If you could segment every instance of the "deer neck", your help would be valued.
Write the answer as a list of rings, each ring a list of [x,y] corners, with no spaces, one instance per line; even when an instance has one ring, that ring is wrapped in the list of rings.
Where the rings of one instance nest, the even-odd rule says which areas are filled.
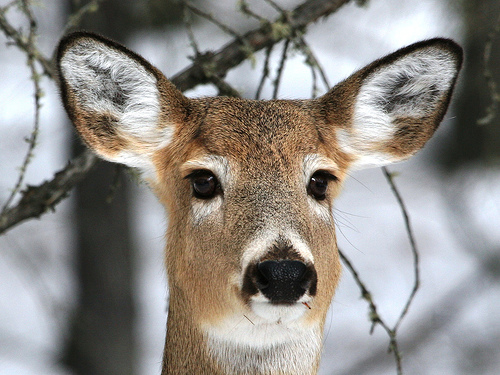
[[[176,308],[180,301],[176,300],[175,296],[170,295],[169,308],[167,324],[167,330],[163,361],[162,375],[186,374],[221,374],[215,363],[208,356],[206,342],[201,331],[194,323],[192,316],[188,313],[180,306]]]
[[[228,322],[228,326],[234,324],[234,328],[229,338],[219,331],[201,328],[184,306],[188,306],[174,293],[170,297],[166,341],[164,353],[162,375],[181,375],[185,374],[224,375],[228,374],[241,375],[256,374],[261,375],[311,375],[316,374],[318,370],[322,344],[322,332],[323,324],[312,326],[306,329],[277,324],[258,324],[241,315],[239,322],[235,320]],[[262,346],[255,343],[261,341],[263,337],[267,337],[267,342]],[[268,342],[271,337],[280,338],[274,343]],[[283,332],[287,332],[287,338],[283,337]]]

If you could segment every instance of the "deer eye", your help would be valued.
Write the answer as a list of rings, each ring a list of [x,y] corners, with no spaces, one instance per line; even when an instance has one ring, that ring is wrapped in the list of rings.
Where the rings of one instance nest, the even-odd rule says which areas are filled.
[[[326,199],[326,194],[328,187],[329,182],[333,180],[338,180],[335,176],[325,171],[316,171],[312,176],[309,182],[307,189],[308,194],[318,201]]]
[[[211,199],[216,195],[221,192],[221,187],[217,179],[213,173],[209,171],[205,170],[198,170],[200,171],[195,171],[187,176],[186,178],[190,179],[193,192],[193,194],[196,198],[203,199]]]

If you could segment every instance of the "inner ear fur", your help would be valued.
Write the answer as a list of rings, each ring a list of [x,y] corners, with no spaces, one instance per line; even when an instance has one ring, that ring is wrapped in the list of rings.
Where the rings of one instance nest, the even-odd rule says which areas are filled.
[[[319,99],[320,107],[327,121],[327,128],[321,131],[332,133],[337,146],[354,160],[353,166],[360,168],[365,166],[382,165],[406,159],[420,149],[434,133],[445,115],[462,62],[463,54],[461,47],[449,39],[436,38],[410,45],[371,63],[340,83]]]
[[[82,139],[100,156],[108,160],[143,169],[151,168],[150,156],[153,152],[169,143],[176,126],[182,123],[189,104],[188,99],[157,69],[142,57],[119,44],[96,34],[85,32],[76,32],[63,38],[58,46],[57,63],[62,98],[66,110]]]

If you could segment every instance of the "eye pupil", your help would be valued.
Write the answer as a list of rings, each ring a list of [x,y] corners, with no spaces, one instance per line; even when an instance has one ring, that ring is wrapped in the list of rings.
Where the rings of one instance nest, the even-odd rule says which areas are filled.
[[[197,173],[190,176],[192,186],[193,190],[194,196],[201,199],[209,199],[214,197],[219,190],[219,185],[217,180],[215,176],[211,173],[206,171],[201,172]]]

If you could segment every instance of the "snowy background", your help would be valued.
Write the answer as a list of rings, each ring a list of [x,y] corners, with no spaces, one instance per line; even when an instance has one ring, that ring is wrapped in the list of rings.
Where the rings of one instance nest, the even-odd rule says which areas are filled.
[[[396,182],[407,204],[421,256],[421,288],[399,333],[405,374],[500,374],[500,260],[500,177],[498,167],[471,165],[450,177],[441,175],[432,163],[453,125],[454,112],[452,107],[437,134],[420,154],[410,161],[389,168],[399,173]],[[57,207],[56,212],[24,223],[0,237],[0,374],[70,374],[58,361],[60,348],[67,331],[67,316],[75,301],[75,283],[73,268],[72,200],[68,199]],[[354,173],[336,204],[339,246],[354,264],[373,295],[382,317],[391,324],[396,320],[413,286],[413,268],[411,251],[400,210],[381,171],[375,169]],[[333,84],[369,62],[407,44],[434,36],[451,37],[460,42],[463,38],[462,18],[450,1],[372,0],[364,9],[350,3],[328,18],[310,27],[306,37]],[[134,213],[134,239],[141,250],[136,256],[135,297],[138,313],[136,332],[139,345],[139,374],[159,374],[164,340],[166,283],[162,257],[165,220],[163,210],[145,186],[138,186],[133,189]],[[368,309],[349,271],[345,271],[327,319],[321,374],[395,374],[394,358],[387,353],[388,337],[378,326],[371,336]],[[5,37],[0,32],[0,203],[4,201],[15,182],[27,145],[22,139],[31,133],[33,113],[32,86],[24,55],[14,47],[7,46]],[[69,157],[69,143],[75,136],[66,119],[53,82],[42,80],[44,92],[39,145],[27,175],[28,184],[39,184],[65,165]],[[128,44],[171,77],[190,63],[187,56],[192,53],[184,28],[166,34],[158,31],[133,36]],[[61,35],[64,23],[59,0],[52,0],[35,7],[40,32],[39,43],[44,53],[50,56]],[[287,65],[280,91],[280,98],[308,98],[311,91],[310,72],[298,54]],[[246,62],[228,74],[228,81],[245,95],[253,96],[261,74],[260,65],[254,69]],[[236,13],[234,1],[214,2],[210,9],[217,18],[237,28],[256,27],[253,22]],[[195,33],[202,49],[218,49],[229,39],[204,22],[195,25]],[[192,96],[216,93],[210,86],[186,93]],[[298,2],[280,2],[289,9]],[[271,97],[270,88],[263,97]],[[256,11],[261,2],[254,1]]]

